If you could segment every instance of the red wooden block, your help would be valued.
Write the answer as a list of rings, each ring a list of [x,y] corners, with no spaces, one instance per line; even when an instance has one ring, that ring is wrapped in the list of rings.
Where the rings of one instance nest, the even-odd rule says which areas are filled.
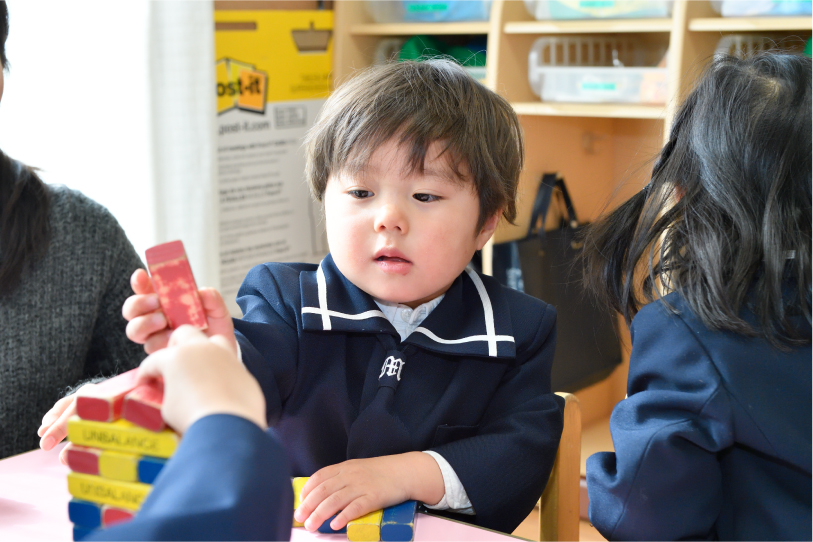
[[[136,387],[138,369],[134,369],[104,381],[95,386],[82,388],[76,395],[76,407],[78,416],[83,419],[88,420],[106,422],[111,422],[120,418],[125,395]]]
[[[127,420],[139,426],[152,431],[162,431],[166,426],[161,414],[161,408],[163,397],[163,387],[161,383],[156,381],[147,383],[140,385],[125,396],[123,410],[123,417]]]
[[[175,241],[154,246],[146,251],[146,257],[154,289],[158,295],[161,308],[172,330],[184,324],[190,324],[204,330],[208,327],[196,284],[181,241]]]
[[[101,516],[101,523],[103,529],[122,522],[129,521],[134,517],[135,513],[134,511],[115,507],[107,505],[102,507]]]
[[[86,474],[99,475],[99,458],[102,452],[102,449],[79,446],[72,443],[68,443],[65,448],[66,459],[69,467],[72,471]]]

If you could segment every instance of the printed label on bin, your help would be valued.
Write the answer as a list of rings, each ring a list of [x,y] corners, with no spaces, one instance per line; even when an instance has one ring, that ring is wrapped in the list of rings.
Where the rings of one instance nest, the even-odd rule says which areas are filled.
[[[613,82],[583,82],[579,84],[582,91],[599,92],[613,92],[617,90],[617,85]]]

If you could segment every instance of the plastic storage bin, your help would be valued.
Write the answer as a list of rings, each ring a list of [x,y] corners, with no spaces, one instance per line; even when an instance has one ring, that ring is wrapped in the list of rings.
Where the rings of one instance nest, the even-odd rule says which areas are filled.
[[[525,0],[525,5],[529,13],[537,20],[562,19],[651,18],[669,17],[671,14],[673,1],[667,0]]]
[[[491,0],[400,0],[367,0],[366,6],[368,11],[374,20],[379,23],[408,22],[448,22],[471,21],[488,21],[490,13]]]
[[[775,47],[777,42],[770,37],[762,35],[742,34],[730,34],[721,38],[716,47],[715,54],[730,55],[742,58],[761,51],[771,50]]]
[[[665,48],[657,49],[638,47],[631,41],[607,37],[544,37],[536,40],[532,46],[529,55],[528,77],[532,91],[544,101],[598,103],[666,103],[666,67],[644,67],[648,64],[654,64],[666,54]]]
[[[813,14],[813,2],[810,0],[712,0],[711,3],[713,9],[718,13],[725,17],[758,16],[801,16]]]

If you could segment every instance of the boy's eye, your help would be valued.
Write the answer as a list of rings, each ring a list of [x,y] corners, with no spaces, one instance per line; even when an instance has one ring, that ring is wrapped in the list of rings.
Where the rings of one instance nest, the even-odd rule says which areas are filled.
[[[372,196],[372,192],[368,191],[369,190],[355,189],[357,190],[352,190],[348,191],[348,194],[354,197],[354,198],[361,199],[367,198]]]
[[[413,198],[421,202],[430,202],[437,201],[441,199],[439,196],[428,194],[421,193],[413,194]]]

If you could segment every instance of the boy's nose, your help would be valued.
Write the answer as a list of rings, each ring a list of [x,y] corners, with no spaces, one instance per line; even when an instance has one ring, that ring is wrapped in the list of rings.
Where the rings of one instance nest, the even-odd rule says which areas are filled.
[[[379,208],[374,221],[374,230],[378,233],[386,231],[391,231],[406,234],[408,230],[408,221],[406,216],[397,205],[390,204],[384,204]]]

